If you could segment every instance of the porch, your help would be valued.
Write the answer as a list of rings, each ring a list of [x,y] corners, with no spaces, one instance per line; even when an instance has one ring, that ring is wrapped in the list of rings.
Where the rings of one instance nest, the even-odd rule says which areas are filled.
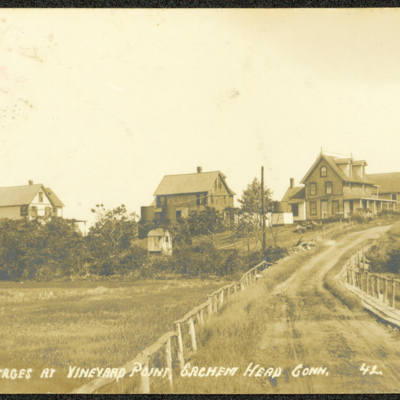
[[[363,210],[369,209],[371,213],[375,214],[380,211],[385,210],[389,210],[396,211],[396,200],[390,200],[373,197],[374,198],[368,198],[362,197],[357,199],[344,199],[344,217],[347,218],[349,214],[355,211],[360,208],[365,209]]]

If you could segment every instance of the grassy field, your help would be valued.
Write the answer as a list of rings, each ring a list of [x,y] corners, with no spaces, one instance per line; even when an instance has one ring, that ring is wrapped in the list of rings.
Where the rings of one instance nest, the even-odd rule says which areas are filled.
[[[0,369],[25,369],[32,368],[31,379],[4,379],[0,370],[0,393],[27,393],[48,392],[67,393],[89,381],[89,379],[67,379],[68,366],[86,368],[116,368],[131,360],[142,350],[153,343],[163,334],[171,330],[173,321],[182,317],[188,311],[206,300],[206,295],[225,284],[224,281],[193,280],[176,280],[129,282],[94,282],[0,283],[0,338]],[[39,378],[44,368],[52,368],[56,370],[52,379]]]

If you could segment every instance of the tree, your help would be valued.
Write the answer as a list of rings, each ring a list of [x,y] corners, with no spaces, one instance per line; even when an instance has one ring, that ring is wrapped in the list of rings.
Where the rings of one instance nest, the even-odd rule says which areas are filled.
[[[136,220],[138,217],[136,213],[128,213],[124,204],[112,210],[106,209],[102,204],[91,210],[96,216],[96,223],[89,229],[88,240],[88,244],[92,257],[92,261],[98,268],[97,273],[110,274],[116,272],[116,269],[127,269],[129,264],[128,260],[132,255],[132,243],[137,235],[138,224]]]
[[[252,183],[248,184],[247,188],[243,192],[241,199],[237,199],[241,205],[241,208],[244,213],[248,214],[259,221],[261,224],[262,216],[261,218],[262,210],[261,188],[261,184],[256,176]],[[268,188],[264,188],[265,200],[265,213],[272,207],[272,197],[273,192]]]
[[[226,230],[227,229],[224,223],[221,213],[206,207],[204,211],[197,212],[190,214],[186,220],[190,234],[198,237],[211,235],[212,243],[215,247],[215,235]]]

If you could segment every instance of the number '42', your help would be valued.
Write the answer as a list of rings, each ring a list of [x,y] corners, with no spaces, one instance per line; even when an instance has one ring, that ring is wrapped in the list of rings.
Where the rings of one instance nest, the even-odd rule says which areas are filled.
[[[371,366],[366,366],[364,362],[360,369],[363,373],[363,375],[364,375],[369,372],[370,375],[375,374],[382,375],[382,371],[376,371],[377,367],[377,365],[374,365],[371,369]]]

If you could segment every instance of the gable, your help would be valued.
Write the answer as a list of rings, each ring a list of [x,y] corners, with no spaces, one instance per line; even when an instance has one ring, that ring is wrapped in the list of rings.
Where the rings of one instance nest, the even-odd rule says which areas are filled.
[[[360,183],[372,185],[374,184],[368,179],[368,175],[366,178],[362,178],[355,173],[350,177],[346,175],[346,174],[343,170],[339,165],[343,167],[342,163],[348,159],[335,159],[334,157],[325,155],[321,153],[307,173],[301,181],[304,185],[316,169],[320,167],[321,161],[325,161],[326,164],[343,182]],[[366,161],[354,161],[354,165],[360,165],[361,162],[366,164]],[[339,164],[337,166],[336,160]]]

